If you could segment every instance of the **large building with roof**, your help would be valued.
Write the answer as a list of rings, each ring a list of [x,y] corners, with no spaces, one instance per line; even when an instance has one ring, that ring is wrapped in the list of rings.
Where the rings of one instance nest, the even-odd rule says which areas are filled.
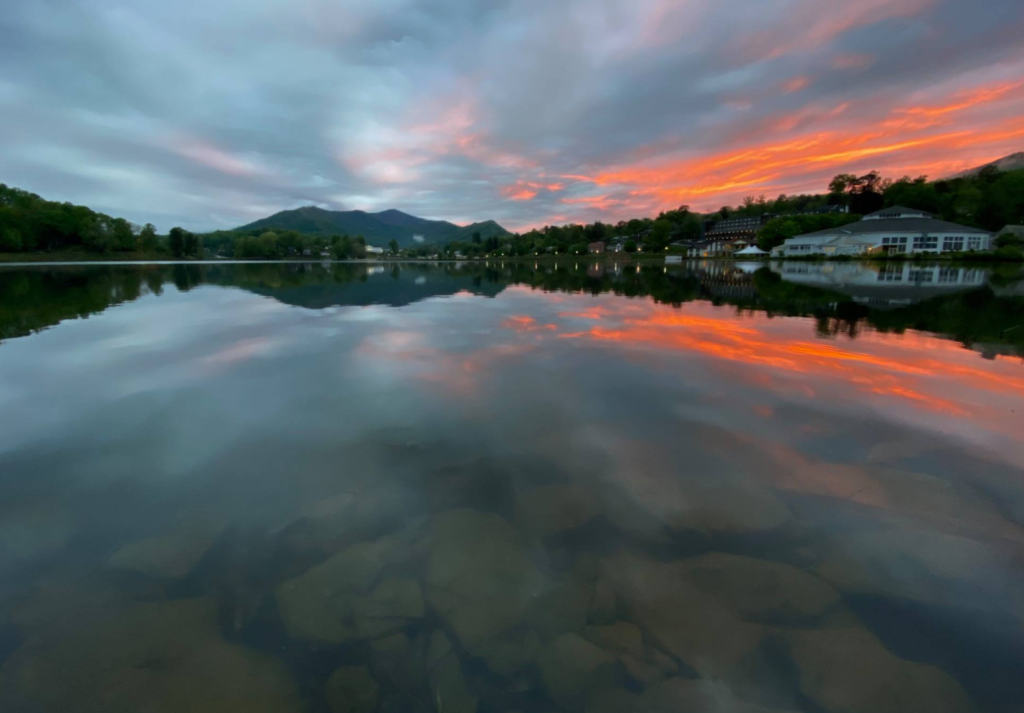
[[[786,240],[784,244],[773,250],[773,255],[787,257],[810,255],[839,256],[843,255],[939,253],[991,249],[992,233],[940,220],[928,212],[895,205],[868,215],[858,222],[794,237]]]

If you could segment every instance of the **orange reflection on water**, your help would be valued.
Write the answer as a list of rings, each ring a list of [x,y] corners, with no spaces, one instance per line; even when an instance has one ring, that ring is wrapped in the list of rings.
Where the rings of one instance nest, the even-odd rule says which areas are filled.
[[[630,349],[654,350],[698,355],[712,359],[708,366],[735,380],[779,393],[812,397],[824,387],[844,397],[854,393],[904,405],[928,413],[972,419],[982,419],[991,409],[991,394],[1014,398],[1024,397],[1024,376],[1016,363],[982,361],[979,355],[952,342],[922,334],[910,333],[896,336],[867,332],[858,339],[842,342],[810,341],[816,325],[807,319],[772,319],[760,314],[739,316],[730,310],[695,303],[679,310],[649,302],[631,302],[622,314],[607,306],[587,317],[597,318],[600,324],[591,327],[575,324],[558,335],[563,340],[583,340]],[[579,320],[584,311],[562,310],[559,314]],[[999,424],[996,430],[1007,431],[1005,424]]]

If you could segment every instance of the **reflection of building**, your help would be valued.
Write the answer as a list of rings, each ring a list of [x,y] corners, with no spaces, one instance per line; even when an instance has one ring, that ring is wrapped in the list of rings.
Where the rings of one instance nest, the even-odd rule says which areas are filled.
[[[771,264],[771,269],[787,281],[831,290],[848,295],[855,301],[880,306],[896,306],[910,304],[939,295],[980,287],[986,283],[987,273],[984,269],[947,266],[926,266],[904,263],[869,264],[865,263],[834,263],[783,262]]]
[[[772,252],[787,257],[806,255],[858,255],[871,253],[892,254],[940,253],[990,249],[992,237],[989,232],[939,220],[928,212],[898,206],[871,213],[859,222],[802,235],[786,240],[781,249]]]

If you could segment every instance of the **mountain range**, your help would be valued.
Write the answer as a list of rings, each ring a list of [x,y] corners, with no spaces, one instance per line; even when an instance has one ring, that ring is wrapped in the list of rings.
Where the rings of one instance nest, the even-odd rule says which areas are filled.
[[[948,178],[964,178],[976,175],[983,169],[989,166],[993,166],[1003,171],[1011,171],[1024,169],[1024,152],[1019,152],[1004,157],[990,163],[957,173]]]
[[[397,241],[400,247],[412,247],[420,243],[449,243],[454,241],[469,242],[475,232],[479,232],[482,239],[505,236],[511,234],[494,221],[487,221],[461,226],[445,221],[423,219],[394,209],[376,213],[360,211],[331,211],[312,206],[278,212],[271,216],[240,227],[239,231],[272,230],[292,230],[310,235],[328,236],[346,234],[354,237],[361,234],[371,246],[385,247],[392,239]]]

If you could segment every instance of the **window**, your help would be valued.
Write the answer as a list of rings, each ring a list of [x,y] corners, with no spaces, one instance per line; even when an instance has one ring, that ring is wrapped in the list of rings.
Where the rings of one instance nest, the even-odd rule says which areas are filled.
[[[907,236],[901,237],[884,237],[882,243],[886,252],[891,253],[902,253],[906,252]]]
[[[908,276],[908,280],[917,283],[930,283],[934,281],[934,271],[930,269],[918,269],[916,270],[911,270]]]
[[[938,250],[938,238],[933,236],[920,236],[914,238],[913,247],[914,251],[923,250]]]
[[[969,236],[968,246],[970,250],[983,250],[983,241],[984,240],[982,236]]]
[[[945,237],[943,243],[943,251],[955,251],[959,252],[964,250],[964,237]]]

